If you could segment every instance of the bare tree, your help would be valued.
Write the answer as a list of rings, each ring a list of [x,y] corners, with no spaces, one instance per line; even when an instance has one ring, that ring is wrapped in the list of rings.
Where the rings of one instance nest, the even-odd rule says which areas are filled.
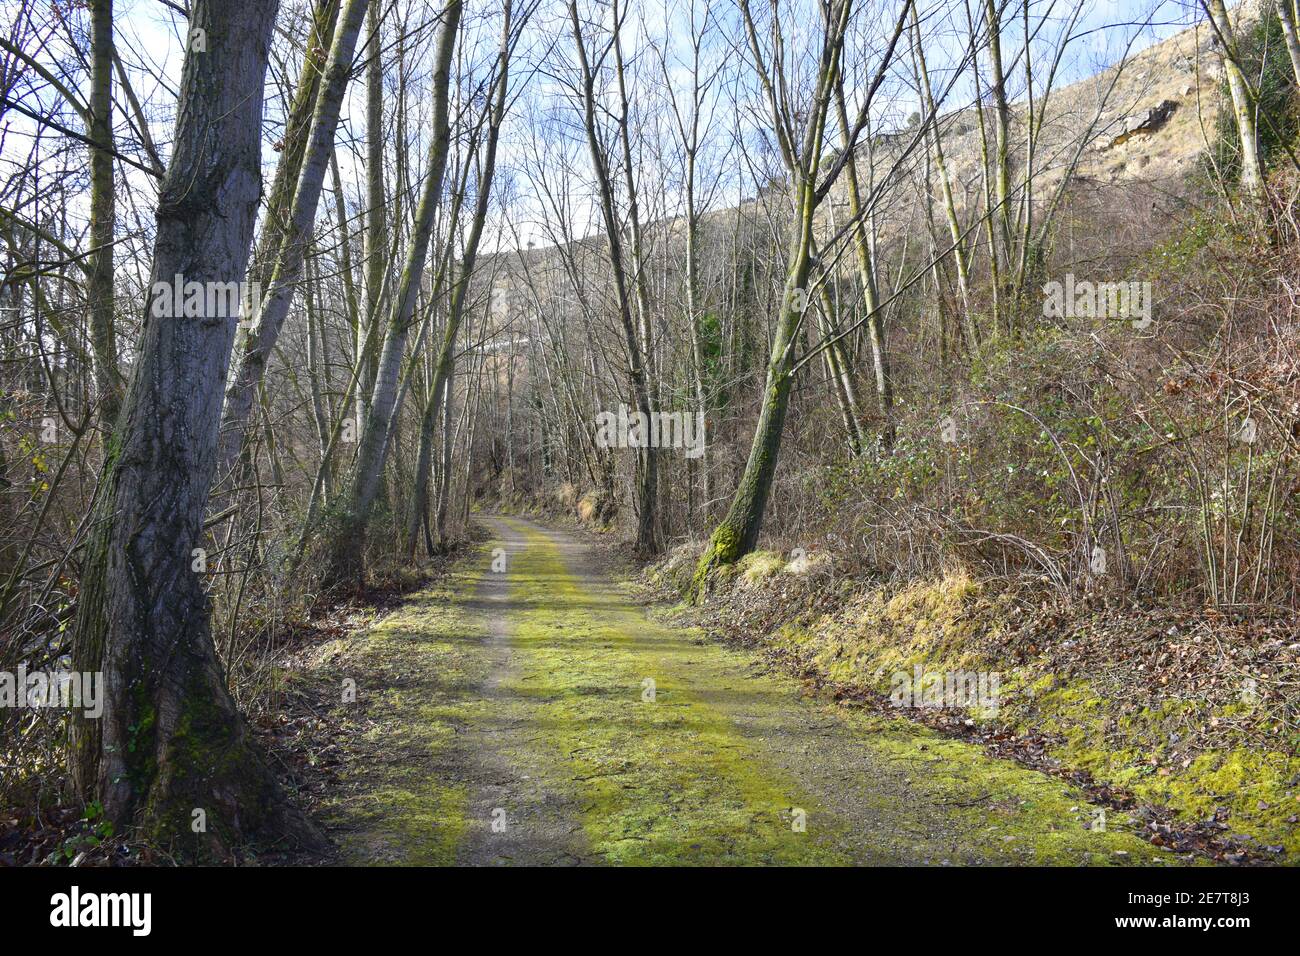
[[[310,239],[329,161],[334,149],[334,138],[344,94],[351,74],[353,54],[369,0],[346,0],[313,111],[310,132],[304,145],[299,175],[291,206],[286,210],[272,209],[267,217],[273,221],[287,213],[287,221],[279,228],[283,236],[272,251],[275,264],[268,270],[269,286],[259,301],[256,313],[248,318],[248,328],[236,337],[235,367],[225,395],[220,443],[219,475],[230,469],[242,446],[250,412],[270,355],[279,336],[301,276],[306,249]]]
[[[1241,188],[1250,202],[1258,204],[1264,199],[1264,186],[1256,125],[1254,100],[1249,83],[1242,69],[1234,28],[1223,0],[1201,0],[1202,6],[1210,20],[1212,29],[1221,47],[1240,149],[1241,173]]]
[[[596,179],[618,314],[623,331],[629,383],[635,407],[647,423],[652,420],[653,404],[649,358],[652,347],[643,271],[639,266],[641,240],[628,135],[628,111],[619,35],[623,23],[617,3],[610,9],[613,20],[607,41],[590,57],[576,0],[569,0],[569,16],[578,64],[578,93],[590,159]],[[598,124],[597,73],[601,63],[613,53],[620,108],[613,116],[622,150],[625,181],[628,186],[633,276],[629,276],[627,254],[624,250],[623,227],[618,218],[613,175],[614,164]],[[640,554],[653,554],[660,548],[659,523],[656,504],[658,495],[658,456],[647,440],[637,448],[636,527],[635,547]]]
[[[215,466],[219,402],[234,332],[235,318],[167,316],[172,277],[200,283],[235,283],[244,276],[260,187],[258,168],[264,79],[276,0],[235,4],[196,0],[190,19],[190,46],[184,65],[172,155],[159,201],[153,269],[138,357],[103,472],[74,631],[74,662],[78,670],[103,672],[107,697],[101,721],[78,716],[73,723],[72,771],[85,800],[100,800],[108,817],[120,824],[141,816],[158,841],[197,853],[222,852],[234,843],[263,835],[313,841],[315,832],[284,800],[274,777],[258,754],[228,691],[214,647],[196,547]],[[190,826],[195,807],[205,810],[206,834]]]
[[[748,0],[739,1],[753,64],[770,111],[773,132],[792,183],[795,217],[778,320],[772,341],[761,408],[745,470],[726,516],[714,531],[695,573],[695,593],[702,593],[712,568],[737,561],[756,546],[777,462],[792,385],[798,340],[814,276],[815,214],[846,165],[855,159],[857,139],[868,120],[872,99],[893,60],[897,44],[907,22],[908,2],[893,29],[841,151],[822,171],[825,128],[840,70],[853,0],[831,0],[822,4],[821,44],[814,86],[803,111],[797,111],[787,96],[790,83],[783,51],[783,37],[776,7],[772,7],[771,55],[765,54]]]
[[[86,284],[86,294],[91,313],[90,327],[101,422],[106,433],[111,431],[121,406],[123,382],[118,363],[115,326],[114,267],[115,196],[112,117],[113,45],[113,0],[93,0],[90,6],[92,25],[92,57],[89,135],[94,144],[91,150],[90,261]]]
[[[491,102],[487,110],[487,133],[483,154],[480,160],[476,188],[477,199],[455,281],[451,286],[447,320],[425,399],[415,477],[413,504],[408,531],[408,556],[413,556],[419,523],[426,515],[432,451],[432,434],[441,410],[441,404],[449,398],[457,338],[466,309],[466,301],[492,197],[492,188],[500,130],[505,117],[509,82],[509,62],[513,45],[518,39],[517,29],[512,21],[512,0],[505,0],[500,47],[489,95]],[[444,447],[448,447],[445,425],[444,421]],[[448,464],[444,460],[444,479]]]
[[[442,185],[450,146],[449,91],[452,58],[456,47],[463,4],[460,0],[445,0],[437,38],[433,84],[433,135],[430,141],[423,188],[403,271],[394,295],[369,408],[369,416],[358,442],[358,450],[336,527],[332,529],[324,581],[328,587],[357,583],[364,572],[366,533],[385,464],[394,414],[398,408],[399,377],[409,332],[416,317],[416,302],[424,273],[435,211],[442,200]]]

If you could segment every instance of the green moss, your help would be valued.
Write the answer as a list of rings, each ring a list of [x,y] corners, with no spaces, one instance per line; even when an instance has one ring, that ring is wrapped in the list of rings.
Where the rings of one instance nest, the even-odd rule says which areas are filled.
[[[132,691],[135,717],[134,723],[128,726],[127,747],[128,754],[126,760],[133,777],[133,784],[137,787],[145,785],[153,778],[154,729],[156,720],[156,714],[147,686],[140,681]]]
[[[914,584],[895,594],[877,588],[839,615],[827,615],[797,630],[781,629],[772,642],[806,666],[823,672],[835,682],[878,693],[888,693],[895,672],[911,673],[917,665],[928,671],[980,669],[982,663],[975,646],[997,627],[993,604],[986,600],[977,585],[966,574],[953,574],[939,580]]]
[[[487,673],[478,649],[485,637],[485,624],[471,602],[481,574],[465,561],[437,586],[424,590],[351,643],[330,667],[332,673],[357,682],[357,704],[342,704],[351,755],[321,814],[335,832],[344,862],[408,865],[447,865],[455,862],[457,849],[467,828],[468,792],[463,782],[444,779],[443,770],[456,743],[457,727],[476,717],[481,706],[472,693]]]
[[[911,724],[798,700],[796,684],[777,675],[753,673],[751,656],[652,620],[613,585],[575,577],[553,540],[524,523],[512,523],[527,545],[511,558],[507,609],[512,658],[492,695],[482,691],[489,673],[485,612],[473,600],[479,576],[462,569],[442,586],[426,591],[347,646],[331,667],[358,680],[361,706],[343,729],[353,753],[326,811],[348,862],[453,863],[479,821],[469,820],[473,780],[453,754],[466,740],[489,743],[495,758],[523,772],[550,805],[571,808],[582,835],[583,860],[624,864],[806,864],[919,861],[1081,864],[1164,862],[1170,857],[1134,836],[1129,820],[1111,813],[1104,831],[1091,829],[1098,815],[1078,789]],[[910,634],[909,658],[923,648],[961,657],[950,632],[980,604],[977,590],[956,583],[894,603],[881,599],[874,620]],[[836,639],[859,675],[885,644],[857,626]],[[781,640],[807,654],[831,655],[827,629],[790,627]],[[824,747],[823,726],[839,749],[809,760],[808,749]],[[1063,704],[1086,691],[1041,683],[1040,692],[1060,689]],[[806,813],[806,832],[793,827],[796,808]],[[846,781],[843,769],[848,754],[858,773]],[[474,560],[483,566],[490,544]],[[789,750],[796,738],[804,757]]]
[[[1103,865],[1168,863],[1171,858],[1135,835],[1139,825],[1127,815],[1092,806],[1082,790],[1009,761],[990,758],[979,747],[948,738],[904,720],[857,713],[850,718],[872,733],[874,743],[918,767],[918,776],[924,775],[925,798],[941,803],[966,824],[991,854],[1000,846],[1017,861],[1039,865]]]
[[[592,613],[592,597],[566,569],[556,548],[542,535],[519,524],[529,543],[512,567],[512,601],[524,605],[511,640],[522,653],[521,670],[509,689],[535,705],[529,720],[547,728],[546,740],[567,770],[550,784],[562,787],[564,776],[576,782],[590,851],[611,864],[676,864],[831,863],[844,861],[831,845],[831,832],[794,832],[792,810],[799,808],[815,821],[826,819],[815,799],[761,760],[753,742],[740,733],[730,718],[695,689],[708,681],[723,662],[675,632],[653,623],[619,600],[600,604],[600,613]]]
[[[782,555],[776,552],[764,551],[755,551],[746,555],[735,565],[739,577],[747,584],[751,585],[759,583],[783,570],[786,563]]]
[[[740,549],[740,532],[729,524],[725,522],[719,525],[711,539],[715,555],[719,562],[729,564],[737,560]]]
[[[461,787],[442,787],[435,784],[416,788],[382,785],[367,789],[365,799],[348,809],[349,824],[356,829],[340,834],[344,861],[351,864],[421,866],[447,866],[456,863],[456,851],[466,827],[467,795]]]
[[[721,570],[727,569],[741,557],[741,544],[739,531],[724,520],[715,530],[707,547],[697,563],[689,594],[692,601],[702,600],[709,590],[711,577]]]
[[[843,808],[830,808],[780,767],[767,747],[767,737],[742,733],[745,720],[774,728],[791,719],[795,688],[779,678],[752,674],[746,655],[700,639],[694,632],[664,627],[614,595],[588,589],[568,572],[556,548],[546,537],[518,524],[529,545],[512,566],[512,602],[525,607],[512,636],[524,664],[509,689],[533,702],[529,725],[546,727],[545,740],[562,766],[547,786],[570,788],[583,808],[583,824],[592,852],[609,862],[630,864],[735,863],[828,863],[870,859],[884,849],[862,845],[840,818]],[[960,862],[1109,863],[1164,861],[1168,857],[1131,834],[1131,822],[1111,814],[1106,832],[1089,830],[1097,816],[1080,791],[1008,762],[988,759],[980,748],[941,737],[907,722],[829,710],[824,719],[846,722],[862,750],[862,766],[898,765],[916,769],[905,796],[883,787],[868,791],[879,807],[853,808],[907,838],[903,853],[911,859],[951,857]],[[801,808],[818,825],[801,834],[791,828],[791,810]],[[809,631],[790,628],[789,641],[809,640]],[[654,680],[654,701],[644,700],[646,677]],[[744,674],[743,698],[734,684]]]
[[[137,792],[144,794],[143,829],[153,843],[167,848],[176,858],[196,862],[225,861],[233,848],[247,842],[250,836],[265,837],[259,831],[268,813],[276,808],[281,797],[273,777],[249,744],[246,730],[234,719],[228,706],[214,697],[205,671],[195,666],[189,673],[189,684],[179,696],[180,709],[164,743],[161,759],[155,761],[155,725],[153,705],[143,706],[132,741],[138,756],[129,766],[137,781]]]
[[[1150,706],[1124,705],[1103,697],[1085,680],[1062,681],[1049,675],[1025,686],[1025,698],[1013,711],[1014,727],[1021,732],[1037,728],[1060,740],[1050,752],[1065,765],[1088,770],[1097,780],[1132,791],[1139,799],[1169,807],[1187,821],[1203,820],[1222,810],[1232,832],[1251,836],[1262,844],[1283,846],[1291,859],[1300,852],[1300,829],[1289,820],[1300,812],[1300,758],[1281,752],[1248,748],[1244,740],[1211,749],[1186,750],[1183,746],[1212,721],[1225,722],[1250,710],[1250,705],[1236,702],[1213,711],[1198,701],[1165,700]]]
[[[696,548],[690,544],[685,544],[672,551],[663,559],[649,569],[648,579],[653,586],[667,588],[684,597],[689,595],[698,555]]]
[[[1086,771],[1099,782],[1130,791],[1141,800],[1170,808],[1187,821],[1202,820],[1222,810],[1231,831],[1248,835],[1266,845],[1282,845],[1290,856],[1300,852],[1300,828],[1288,821],[1300,812],[1300,757],[1252,746],[1249,739],[1219,732],[1207,743],[1205,732],[1211,726],[1230,727],[1252,716],[1252,704],[1238,701],[1211,711],[1199,700],[1166,699],[1147,703],[1106,697],[1088,680],[1039,671],[1030,663],[1002,671],[997,665],[1000,645],[996,637],[1006,610],[966,576],[958,574],[934,581],[916,583],[896,593],[876,590],[838,614],[779,629],[767,639],[782,657],[839,685],[887,695],[892,674],[921,666],[928,671],[997,669],[1000,673],[1000,707],[996,714],[970,712],[978,721],[996,723],[1017,734],[1042,734],[1049,740],[1049,754],[1063,766]]]

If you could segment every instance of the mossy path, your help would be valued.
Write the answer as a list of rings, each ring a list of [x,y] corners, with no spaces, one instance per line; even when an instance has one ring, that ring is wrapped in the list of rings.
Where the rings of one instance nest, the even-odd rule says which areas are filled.
[[[436,587],[419,595],[350,645],[336,664],[357,675],[359,711],[343,784],[325,816],[347,862],[502,864],[931,864],[1014,863],[1095,864],[1175,862],[1132,834],[1128,822],[1112,812],[1104,830],[1093,825],[1100,817],[1077,789],[908,723],[850,711],[802,695],[796,682],[758,670],[750,654],[658,622],[600,567],[600,555],[578,540],[519,519],[487,519],[495,538]]]

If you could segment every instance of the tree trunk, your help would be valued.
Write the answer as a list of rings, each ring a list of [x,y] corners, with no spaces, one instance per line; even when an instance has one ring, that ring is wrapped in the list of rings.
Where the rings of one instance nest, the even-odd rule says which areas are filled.
[[[106,700],[103,716],[96,722],[74,712],[70,759],[73,776],[85,801],[98,800],[115,824],[141,823],[154,840],[186,856],[215,856],[248,839],[291,840],[312,845],[320,839],[313,827],[287,805],[274,776],[258,753],[228,691],[214,647],[204,584],[193,568],[215,464],[220,403],[235,326],[235,318],[158,316],[153,312],[170,293],[151,288],[130,387],[108,450],[73,632],[74,669],[103,673]],[[264,79],[277,1],[196,0],[190,17],[191,40],[203,31],[206,51],[190,50],[184,60],[172,158],[159,197],[152,281],[169,285],[178,274],[187,282],[238,282],[245,274],[260,190],[260,152]]]
[[[823,352],[823,356],[831,386],[844,423],[849,451],[852,457],[858,457],[864,451],[864,441],[860,424],[860,411],[847,355],[841,342],[836,340],[838,333],[834,303],[827,287],[823,284],[820,292],[818,310],[820,322],[820,332],[824,339],[830,340]]]
[[[1285,43],[1296,83],[1300,87],[1300,39],[1297,34],[1297,9],[1296,0],[1278,0],[1278,13],[1285,39]]]
[[[1259,155],[1253,101],[1246,77],[1241,70],[1233,27],[1223,0],[1206,0],[1207,8],[1223,48],[1224,63],[1241,150],[1241,187],[1248,200],[1254,204],[1262,203],[1264,196],[1263,176]]]
[[[446,0],[439,28],[433,80],[433,136],[430,142],[425,182],[399,288],[392,305],[366,423],[359,440],[356,460],[329,546],[323,583],[327,588],[359,585],[363,579],[366,532],[386,459],[391,422],[397,407],[398,379],[410,327],[413,322],[432,231],[433,217],[441,199],[442,185],[450,143],[449,88],[452,56],[455,50],[462,7],[462,0]]]
[[[328,357],[324,354],[326,338],[322,315],[317,303],[319,291],[319,276],[313,274],[313,261],[310,257],[306,262],[304,296],[307,314],[307,366],[313,416],[322,462],[327,469],[324,498],[327,503],[332,495],[332,475],[329,469],[330,416],[326,400]]]
[[[747,0],[739,0],[746,33],[768,103],[786,166],[794,182],[795,229],[788,256],[780,313],[770,351],[762,405],[748,459],[727,515],[715,530],[698,563],[692,582],[692,598],[699,599],[707,589],[710,572],[720,565],[733,563],[756,547],[777,462],[795,369],[795,348],[809,299],[808,284],[812,274],[815,215],[837,172],[852,160],[853,136],[822,184],[818,184],[827,116],[840,73],[840,61],[852,4],[850,0],[828,7],[816,88],[807,107],[807,123],[800,145],[794,141],[792,119],[767,72]],[[877,86],[892,55],[885,55],[873,86]],[[780,56],[772,63],[784,87]],[[773,36],[779,50],[782,38]]]
[[[331,185],[334,196],[335,215],[338,225],[339,236],[338,241],[339,267],[344,290],[344,299],[347,315],[355,349],[361,350],[364,346],[365,329],[354,279],[346,203],[337,160],[337,149],[333,149],[330,157]]]
[[[620,106],[617,123],[623,160],[622,165],[626,194],[629,243],[640,347],[645,374],[645,388],[651,404],[658,405],[658,396],[652,321],[648,291],[635,168],[629,133],[630,118],[622,46],[622,24],[626,17],[620,15],[619,0],[611,0],[611,11],[615,26],[611,40],[614,54],[615,74]],[[641,555],[653,555],[660,550],[662,537],[660,524],[662,520],[659,507],[660,453],[658,448],[643,447],[639,462],[642,472],[639,492],[638,527],[636,546]]]
[[[365,267],[366,309],[356,335],[356,359],[361,369],[356,399],[356,431],[359,442],[369,419],[371,397],[377,371],[377,354],[374,349],[365,347],[367,342],[378,342],[378,336],[368,335],[368,326],[379,322],[384,306],[384,287],[388,264],[387,210],[384,183],[383,81],[382,64],[382,5],[377,3],[371,6],[368,19],[366,126],[367,143],[366,154],[367,211],[364,249]]]
[[[504,8],[503,28],[490,110],[487,135],[477,190],[476,207],[462,255],[458,276],[452,288],[447,321],[428,392],[425,411],[422,417],[421,461],[417,466],[414,498],[421,515],[427,508],[430,462],[425,456],[424,432],[435,427],[439,413],[439,402],[450,399],[450,392],[446,386],[452,377],[455,345],[464,316],[467,295],[477,260],[477,255],[491,202],[491,194],[500,129],[505,115],[511,36],[511,6],[508,0]],[[415,535],[411,534],[412,556]]]
[[[995,153],[993,165],[994,198],[997,207],[996,218],[1003,261],[1009,261],[1011,236],[1009,197],[1010,193],[1010,109],[1006,88],[1006,78],[1001,49],[1002,27],[1000,0],[986,0],[986,25],[988,32],[988,48],[992,80],[991,91],[995,106]]]
[[[444,549],[447,545],[447,532],[452,485],[452,461],[455,444],[458,438],[460,425],[453,431],[452,395],[454,368],[450,368],[444,383],[442,406],[442,435],[441,456],[437,495],[437,508],[435,526],[437,546]],[[467,463],[472,460],[473,441],[471,437],[466,454]],[[466,494],[470,494],[467,486]]]
[[[342,101],[350,74],[355,47],[368,0],[347,0],[329,55],[305,147],[297,185],[281,241],[277,245],[268,287],[255,315],[249,318],[249,330],[238,333],[235,350],[236,366],[226,391],[221,430],[218,474],[225,474],[233,465],[242,448],[251,409],[257,395],[267,363],[278,338],[300,280],[306,248],[310,242],[325,175],[332,154]]]
[[[894,437],[892,385],[875,272],[875,222],[873,217],[869,223],[863,209],[856,160],[845,164],[846,183],[856,262],[862,289],[868,336],[872,352],[872,365],[876,390],[877,405],[882,421],[879,444],[886,449],[892,446]],[[837,84],[836,105],[841,131],[841,146],[849,149],[850,126],[842,86]],[[839,365],[842,374],[849,375],[850,371],[841,350]],[[827,306],[827,317],[834,325],[833,314]],[[851,379],[847,384],[848,394],[853,395]],[[840,349],[839,343],[835,343],[830,350]],[[874,179],[874,165],[868,172]],[[868,189],[874,185],[869,177]],[[852,405],[856,407],[856,398],[852,398]]]
[[[413,563],[418,546],[421,526],[427,526],[429,514],[429,493],[433,464],[433,453],[437,431],[438,403],[431,391],[426,396],[421,419],[414,482],[411,497],[412,504],[408,522],[405,543],[406,559]],[[432,542],[426,537],[426,547],[432,555]]]
[[[797,302],[809,278],[813,208],[806,197],[801,202],[803,220],[788,260],[788,276],[782,301],[782,313],[772,345],[764,389],[764,399],[745,468],[727,514],[714,532],[697,567],[693,587],[695,598],[703,594],[710,571],[720,565],[733,563],[756,547],[778,457],[792,383],[793,346],[803,316]],[[811,193],[810,184],[803,192]]]
[[[113,62],[113,0],[93,0],[90,5],[92,26],[92,55],[89,135],[94,144],[90,151],[90,179],[91,183],[90,226],[91,247],[85,289],[90,312],[90,335],[100,420],[105,436],[110,434],[120,411],[123,395],[123,382],[118,366],[114,310],[114,254],[115,196],[112,123],[111,118]]]
[[[628,280],[608,154],[598,138],[595,95],[595,77],[589,63],[576,2],[569,0],[570,21],[581,71],[583,119],[589,153],[597,179],[601,210],[607,236],[610,263],[628,360],[628,370],[632,397],[638,410],[649,423],[653,411],[644,334],[633,315],[632,298],[637,292]],[[657,457],[646,441],[638,448],[636,506],[637,527],[634,547],[639,555],[652,555],[659,550],[657,508]],[[622,118],[625,127],[627,117],[625,112]]]
[[[280,143],[281,151],[268,197],[267,208],[249,271],[249,283],[257,283],[248,291],[260,294],[260,286],[269,282],[278,261],[281,245],[291,218],[293,202],[310,136],[311,126],[326,61],[326,52],[331,48],[339,10],[339,0],[317,0],[303,58],[301,70]],[[243,316],[252,317],[260,306],[260,302],[250,298],[245,301]]]
[[[923,98],[921,106],[923,121],[931,123],[935,166],[938,171],[945,215],[953,248],[961,310],[961,326],[970,356],[978,355],[979,335],[974,315],[970,288],[969,261],[965,251],[961,226],[958,217],[950,175],[943,149],[941,133],[921,37],[920,27],[915,5],[912,6],[912,30],[915,65]]]

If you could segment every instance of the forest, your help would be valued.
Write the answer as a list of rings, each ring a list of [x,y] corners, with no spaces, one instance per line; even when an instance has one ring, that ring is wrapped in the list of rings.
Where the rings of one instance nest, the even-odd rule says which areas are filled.
[[[0,6],[0,869],[394,865],[1274,867],[1300,862],[1300,48],[1293,0],[764,0],[5,0]],[[78,925],[76,886],[51,925]]]

